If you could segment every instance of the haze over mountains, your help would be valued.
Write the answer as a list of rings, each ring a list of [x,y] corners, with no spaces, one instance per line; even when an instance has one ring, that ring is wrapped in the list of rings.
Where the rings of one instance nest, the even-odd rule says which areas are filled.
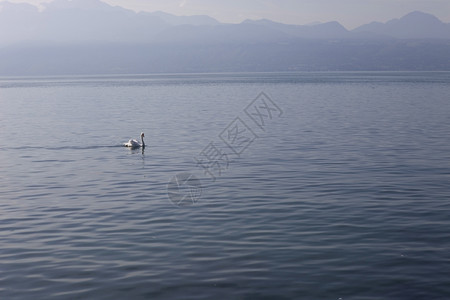
[[[97,0],[56,0],[45,5],[45,9],[41,11],[31,5],[0,2],[0,75],[33,75],[125,73],[194,72],[340,70],[450,70],[450,24],[442,22],[432,15],[416,11],[400,18],[385,23],[373,22],[349,31],[337,22],[308,25],[288,25],[265,20],[248,20],[238,24],[223,24],[208,16],[176,16],[161,12],[136,12],[119,7],[114,7]]]

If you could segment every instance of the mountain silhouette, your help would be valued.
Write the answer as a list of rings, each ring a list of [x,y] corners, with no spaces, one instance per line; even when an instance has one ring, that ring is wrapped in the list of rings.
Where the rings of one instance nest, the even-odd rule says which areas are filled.
[[[424,39],[428,38],[435,39],[450,39],[450,24],[441,22],[438,18],[430,14],[417,11],[415,11],[406,15],[399,19],[394,19],[385,23],[375,22],[361,26],[353,30],[353,32],[368,32],[381,35],[404,39]]]
[[[305,25],[291,25],[265,20],[247,20],[238,24],[224,24],[208,16],[176,16],[162,12],[138,12],[107,4],[99,0],[56,0],[44,5],[43,11],[32,5],[0,2],[0,75],[23,75],[125,73],[252,71],[369,70],[450,70],[450,24],[444,23],[434,16],[421,12],[414,12],[385,23],[373,22],[350,31],[335,21]]]
[[[226,38],[233,40],[279,40],[285,37],[315,39],[369,38],[377,37],[411,39],[431,38],[436,39],[450,39],[450,24],[443,23],[435,16],[421,12],[413,12],[399,19],[395,19],[384,23],[375,22],[364,25],[350,31],[335,21],[311,25],[289,25],[266,20],[247,20],[239,24],[223,24],[208,16],[176,16],[162,12],[147,13],[143,12],[138,13],[124,8],[107,4],[99,0],[57,0],[43,5],[45,9],[40,12],[35,6],[27,4],[15,4],[7,2],[0,2],[2,8],[0,12],[0,45],[6,45],[19,42],[34,42],[38,41],[53,42],[127,42],[145,43],[160,40],[167,41],[172,38],[176,41],[192,39],[198,40],[202,37],[214,40]],[[279,39],[274,39],[273,35],[278,35]]]
[[[339,38],[350,38],[352,34],[339,23],[335,21],[310,25],[290,25],[274,22],[266,19],[253,21],[254,20],[247,20],[242,23],[245,24],[252,24],[267,28],[275,29],[286,34],[290,35],[291,37],[302,38],[322,39]]]

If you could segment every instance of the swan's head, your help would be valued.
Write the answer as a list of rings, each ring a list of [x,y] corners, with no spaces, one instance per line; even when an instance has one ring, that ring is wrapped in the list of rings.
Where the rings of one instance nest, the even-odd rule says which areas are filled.
[[[145,136],[143,132],[139,135],[142,137],[144,137]]]

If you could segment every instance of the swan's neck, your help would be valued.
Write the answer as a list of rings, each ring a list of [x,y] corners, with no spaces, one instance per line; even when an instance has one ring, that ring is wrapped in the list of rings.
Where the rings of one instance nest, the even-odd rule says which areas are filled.
[[[143,149],[145,146],[145,145],[143,137],[141,135],[141,142]]]

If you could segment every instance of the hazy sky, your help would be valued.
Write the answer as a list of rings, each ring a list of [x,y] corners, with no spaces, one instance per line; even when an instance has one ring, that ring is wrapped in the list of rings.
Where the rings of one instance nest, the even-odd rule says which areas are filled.
[[[450,22],[450,0],[102,0],[107,3],[120,6],[138,11],[163,11],[177,15],[185,15],[204,14],[209,15],[222,22],[237,23],[247,19],[258,19],[265,18],[285,23],[298,24],[304,24],[315,22],[337,21],[349,29],[373,21],[379,21],[384,22],[391,19],[400,17],[412,11],[417,10],[433,14],[445,22]],[[15,3],[26,2],[37,5],[41,3],[52,2],[49,0],[8,0]]]

